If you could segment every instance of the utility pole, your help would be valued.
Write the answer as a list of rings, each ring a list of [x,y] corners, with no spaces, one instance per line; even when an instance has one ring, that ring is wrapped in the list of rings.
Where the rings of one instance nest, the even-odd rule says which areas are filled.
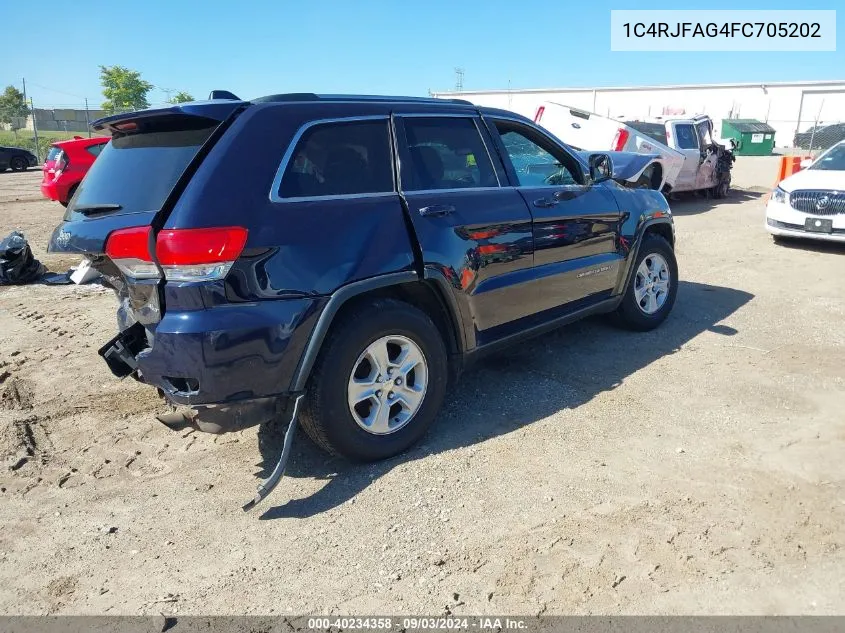
[[[87,96],[85,99],[85,106],[86,124],[86,128],[88,133],[88,137],[91,138],[92,134],[91,133],[89,116],[88,101]]]
[[[40,155],[40,148],[38,140],[37,127],[36,117],[34,109],[34,104],[32,99],[30,96],[30,105],[32,116],[33,125],[33,129],[35,141],[36,156],[39,163],[41,162]]]
[[[26,92],[26,87],[25,78],[22,78],[23,92],[23,97],[24,105],[27,101]]]

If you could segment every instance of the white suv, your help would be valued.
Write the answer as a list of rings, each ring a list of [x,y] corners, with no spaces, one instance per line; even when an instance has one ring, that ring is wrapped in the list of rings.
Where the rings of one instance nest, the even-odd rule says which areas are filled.
[[[833,146],[814,161],[806,161],[806,168],[781,181],[773,192],[766,210],[766,229],[775,237],[799,237],[841,242],[845,243],[845,140]]]

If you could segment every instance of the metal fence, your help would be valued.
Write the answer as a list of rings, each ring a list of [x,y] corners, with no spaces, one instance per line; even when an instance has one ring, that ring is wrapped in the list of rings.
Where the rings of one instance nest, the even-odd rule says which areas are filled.
[[[106,115],[104,110],[92,107],[86,102],[80,103],[43,105],[29,98],[30,114],[26,117],[14,118],[11,123],[0,127],[0,145],[5,145],[24,148],[34,153],[40,162],[44,160],[52,143],[75,138],[95,135],[90,126],[93,121]],[[126,109],[115,113],[126,113],[134,110]]]
[[[845,139],[845,122],[841,121],[820,121],[808,124],[796,126],[798,130],[793,137],[792,146],[797,149],[807,150],[812,154],[816,154],[827,149]]]

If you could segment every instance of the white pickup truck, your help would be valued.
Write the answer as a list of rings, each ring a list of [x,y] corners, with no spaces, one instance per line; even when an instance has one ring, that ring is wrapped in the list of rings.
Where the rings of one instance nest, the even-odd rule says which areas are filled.
[[[715,197],[725,197],[730,187],[730,171],[734,158],[730,149],[715,140],[712,120],[706,114],[687,118],[674,118],[657,121],[619,121],[565,105],[547,101],[538,106],[534,121],[572,147],[595,151],[600,150],[621,151],[660,155],[656,162],[643,176],[642,185],[661,190],[665,193],[702,190]]]

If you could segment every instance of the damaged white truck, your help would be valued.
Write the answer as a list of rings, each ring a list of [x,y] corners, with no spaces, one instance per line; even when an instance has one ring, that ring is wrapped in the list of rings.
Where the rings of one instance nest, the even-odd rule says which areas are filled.
[[[700,190],[710,197],[719,198],[725,197],[730,189],[732,165],[735,159],[731,148],[714,137],[712,119],[706,115],[699,115],[689,118],[676,118],[648,121],[630,120],[620,121],[558,103],[547,101],[538,106],[533,120],[572,147],[596,151],[605,150],[656,155],[654,162],[640,177],[638,185],[659,190],[666,194]]]

